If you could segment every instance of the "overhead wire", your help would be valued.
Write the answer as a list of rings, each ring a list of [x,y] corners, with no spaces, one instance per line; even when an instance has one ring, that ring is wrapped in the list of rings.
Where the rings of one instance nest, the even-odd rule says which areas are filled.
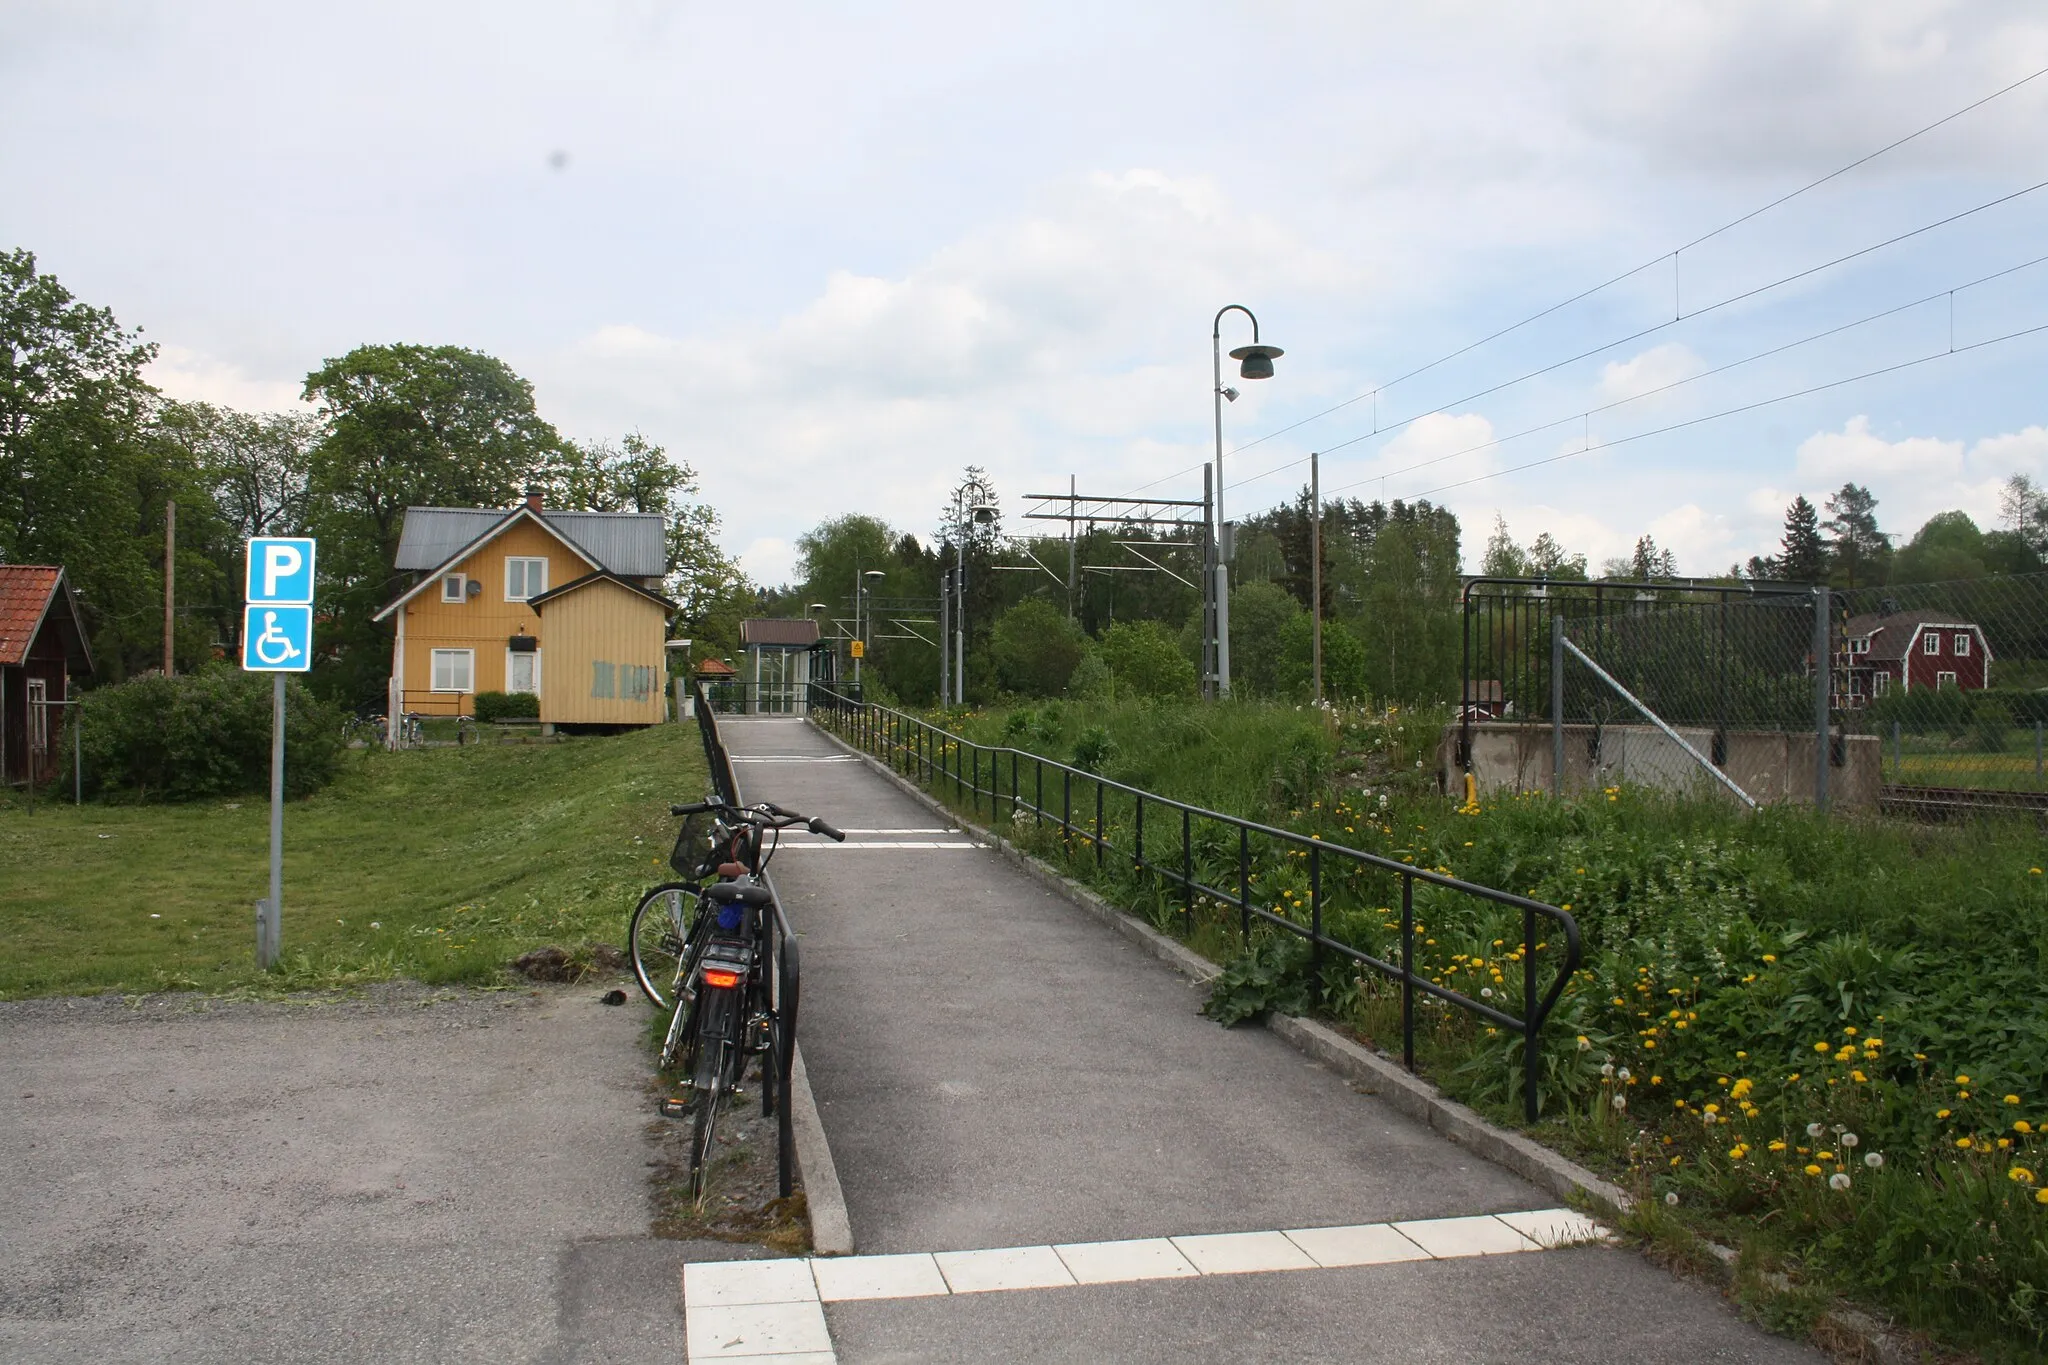
[[[1373,482],[1382,482],[1462,456],[1473,454],[1564,425],[1588,420],[1592,417],[1800,347],[1945,298],[1952,300],[1954,295],[2048,261],[2047,254],[1980,277],[1753,354],[1647,390],[1456,451],[1449,452],[1394,470],[1379,472],[1329,490],[1334,493]]]
[[[2040,68],[1859,158],[1771,200],[1642,263],[1496,331],[1344,401],[1232,448],[1227,454],[1237,454],[1377,395],[1387,388],[1417,376],[1501,338],[1669,260],[1675,264],[1679,255],[1828,183],[2048,74],[2048,67]],[[1198,470],[1209,462],[1204,460],[1129,490],[1127,497]],[[1646,335],[1646,331],[1611,343],[1572,359],[1577,360]],[[1305,463],[1305,456],[1265,472],[1271,473]],[[1524,377],[1524,379],[1547,372],[1553,366]],[[1725,300],[1721,306],[1737,300]],[[1376,421],[1374,435],[1380,429]]]
[[[1319,453],[1327,455],[1411,424],[1435,413],[1483,398],[1564,367],[1772,291],[1853,260],[2048,188],[2047,179],[1950,215],[1728,297],[1689,312],[1536,369],[1465,396],[1432,405],[1428,409],[1321,448]],[[1231,482],[1227,487],[1238,488],[1305,462],[1304,456]],[[1955,288],[1970,288],[1982,280]]]
[[[1576,294],[1320,412],[1234,447],[1230,454],[1241,452],[1354,404],[1503,337],[1652,268],[1830,182],[2047,74],[2045,66],[1861,157],[1640,264]]]
[[[1427,489],[1413,495],[1417,499],[1574,458],[1598,450],[1607,449],[1728,417],[1756,410],[1865,380],[1910,369],[1921,365],[2048,331],[2048,323],[2041,324],[1842,378],[1650,430],[1561,453],[1552,456]]]

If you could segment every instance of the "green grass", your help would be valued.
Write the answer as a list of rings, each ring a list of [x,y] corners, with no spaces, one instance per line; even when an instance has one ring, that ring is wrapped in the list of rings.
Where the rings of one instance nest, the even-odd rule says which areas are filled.
[[[253,903],[267,893],[268,803],[262,796],[175,806],[74,806],[39,800],[32,815],[16,796],[0,804],[0,998],[62,993],[324,988],[402,976],[430,983],[492,984],[516,955],[543,945],[624,944],[628,916],[645,886],[664,879],[674,823],[666,814],[669,801],[700,799],[707,785],[695,727],[670,725],[617,736],[552,744],[348,752],[336,783],[284,811],[283,955],[278,972],[254,969]]]

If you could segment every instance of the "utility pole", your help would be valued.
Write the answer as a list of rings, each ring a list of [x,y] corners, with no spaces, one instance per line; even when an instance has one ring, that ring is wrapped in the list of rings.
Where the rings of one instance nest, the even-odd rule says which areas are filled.
[[[1067,607],[1070,621],[1074,619],[1077,611],[1076,596],[1078,589],[1077,550],[1077,534],[1074,513],[1077,502],[1077,485],[1076,476],[1070,474],[1069,508],[1068,523],[1069,560],[1067,580]]]
[[[175,545],[176,541],[175,524],[176,505],[174,499],[166,502],[164,571],[163,671],[166,677],[174,675]]]
[[[1322,602],[1322,567],[1321,510],[1319,480],[1319,455],[1313,451],[1310,456],[1312,508],[1311,532],[1312,662],[1314,698],[1319,705],[1323,699]]]

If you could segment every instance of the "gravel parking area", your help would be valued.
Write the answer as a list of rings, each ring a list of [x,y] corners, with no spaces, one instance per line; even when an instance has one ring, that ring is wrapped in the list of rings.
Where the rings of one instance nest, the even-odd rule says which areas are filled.
[[[641,1010],[600,1005],[606,983],[488,992],[387,986],[352,997],[239,1002],[183,996],[0,1002],[0,1168],[8,1173],[8,1215],[0,1221],[0,1359],[31,1361],[633,1361],[677,1358],[681,1321],[675,1281],[680,1262],[750,1254],[745,1246],[653,1238],[651,1104]]]

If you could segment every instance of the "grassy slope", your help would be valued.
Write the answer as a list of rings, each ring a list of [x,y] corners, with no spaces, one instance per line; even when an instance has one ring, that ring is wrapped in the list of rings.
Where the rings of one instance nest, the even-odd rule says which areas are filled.
[[[266,983],[315,987],[403,975],[430,982],[491,980],[517,954],[540,945],[625,942],[626,921],[642,888],[664,878],[673,829],[666,803],[701,798],[706,781],[694,726],[664,726],[622,736],[546,745],[349,753],[337,783],[285,811],[283,973],[267,978],[253,969],[253,902],[267,890],[267,801],[135,807],[0,804],[0,996],[191,987],[214,990]]]

